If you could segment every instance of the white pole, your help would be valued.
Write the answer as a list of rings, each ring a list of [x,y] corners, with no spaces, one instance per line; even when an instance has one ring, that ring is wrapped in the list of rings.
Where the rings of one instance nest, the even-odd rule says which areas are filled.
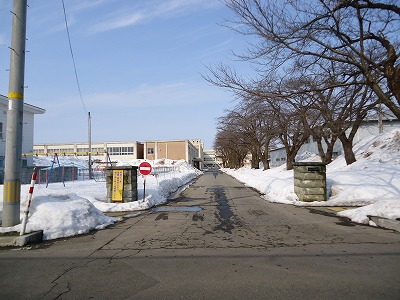
[[[36,168],[34,168],[31,180],[31,183],[28,196],[28,200],[27,209],[25,210],[22,224],[20,234],[21,236],[25,234],[25,231],[29,213],[29,209],[31,204],[32,196],[36,179]]]

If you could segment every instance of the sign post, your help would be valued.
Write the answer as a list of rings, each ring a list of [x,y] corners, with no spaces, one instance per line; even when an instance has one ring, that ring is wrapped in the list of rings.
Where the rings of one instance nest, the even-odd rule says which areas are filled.
[[[144,187],[143,196],[143,201],[145,198],[145,194],[146,180],[146,176],[150,174],[152,170],[152,167],[150,163],[146,162],[142,162],[139,166],[139,172],[143,175],[144,179],[144,184],[143,182]]]

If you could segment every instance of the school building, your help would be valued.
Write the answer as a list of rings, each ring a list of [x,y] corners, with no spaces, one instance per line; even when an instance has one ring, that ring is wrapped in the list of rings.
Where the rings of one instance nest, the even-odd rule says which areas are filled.
[[[184,160],[189,164],[199,169],[203,169],[205,164],[204,157],[204,152],[208,153],[204,148],[204,143],[199,139],[184,139],[180,140],[151,140],[143,142],[133,141],[135,142],[104,142],[92,143],[90,152],[93,160],[105,161],[107,159],[114,161],[120,161],[127,162],[138,159],[155,160],[161,159]],[[59,156],[67,155],[80,156],[88,156],[89,152],[89,147],[88,143],[68,143],[64,144],[58,143],[54,144],[37,144],[33,146],[33,155],[43,156],[41,155],[53,156],[56,154]],[[207,163],[210,163],[210,158],[208,155]]]

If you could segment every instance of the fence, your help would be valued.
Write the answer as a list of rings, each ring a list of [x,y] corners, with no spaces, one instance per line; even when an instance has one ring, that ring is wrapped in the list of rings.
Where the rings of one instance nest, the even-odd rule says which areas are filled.
[[[82,169],[77,167],[71,166],[62,166],[60,167],[53,167],[52,169],[49,167],[45,168],[41,168],[38,172],[37,183],[49,183],[69,181],[78,181],[89,180],[89,174],[88,169]]]
[[[87,168],[83,168],[75,166],[54,166],[51,171],[51,167],[37,167],[37,184],[45,183],[49,182],[50,183],[68,181],[80,181],[89,180],[89,171]],[[180,172],[180,166],[158,166],[152,168],[151,175],[157,176],[164,175],[171,172]],[[92,175],[94,180],[100,182],[105,182],[105,171],[106,165],[99,165],[94,167],[92,171]],[[21,182],[23,184],[29,184],[30,182],[33,170],[33,167],[24,167],[22,171]]]
[[[172,172],[178,172],[180,171],[180,167],[178,166],[163,166],[161,167],[153,167],[151,172],[150,175],[157,175],[164,174]]]

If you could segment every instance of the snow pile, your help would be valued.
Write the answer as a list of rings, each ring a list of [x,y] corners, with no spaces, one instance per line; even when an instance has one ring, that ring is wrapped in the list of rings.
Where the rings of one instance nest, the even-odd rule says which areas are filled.
[[[343,211],[338,213],[338,215],[350,218],[352,221],[363,224],[368,224],[373,226],[377,225],[373,221],[369,220],[368,216],[375,216],[400,221],[400,201],[395,199],[390,200],[382,200],[366,206],[355,209]]]
[[[284,165],[266,171],[243,168],[236,170],[224,169],[225,172],[261,192],[268,201],[304,206],[366,206],[361,208],[348,210],[339,213],[339,215],[348,217],[356,222],[368,224],[369,220],[367,215],[371,215],[394,219],[400,218],[400,130],[397,129],[387,133],[361,141],[354,146],[354,150],[357,161],[351,165],[347,165],[343,157],[339,157],[327,166],[327,184],[328,202],[300,202],[294,191],[293,170],[288,171]],[[316,161],[317,157],[306,154],[298,156],[308,161]]]
[[[313,153],[306,151],[296,156],[296,161],[301,161],[314,162],[321,162],[321,160],[320,156],[314,153]]]
[[[44,230],[45,239],[52,239],[79,234],[83,234],[95,229],[102,229],[118,220],[118,219],[105,216],[102,212],[95,207],[90,201],[75,194],[69,194],[66,196],[40,196],[35,198],[30,212],[31,214],[27,228],[28,231]]]
[[[116,212],[144,210],[166,202],[168,197],[180,188],[201,174],[201,172],[182,161],[165,160],[152,162],[153,167],[162,166],[173,167],[170,172],[164,173],[157,176],[146,176],[146,192],[145,199],[143,199],[143,186],[144,180],[143,176],[138,176],[138,201],[123,203],[108,203],[106,197],[107,191],[106,183],[92,180],[71,182],[59,183],[50,183],[46,189],[46,184],[36,184],[34,190],[26,232],[38,230],[43,230],[45,240],[71,236],[86,233],[96,229],[102,229],[116,222],[121,219],[107,216],[103,212]],[[29,185],[21,185],[21,221],[27,205],[27,198],[29,190]],[[20,231],[21,224],[6,228],[0,228],[0,232]],[[74,163],[80,165],[85,163],[81,160],[73,158]],[[39,160],[45,165],[51,157]],[[68,162],[68,157],[60,157],[64,162]],[[0,213],[1,217],[3,206],[1,202]],[[0,186],[0,193],[3,193],[3,186]],[[133,162],[138,165],[142,160]]]

